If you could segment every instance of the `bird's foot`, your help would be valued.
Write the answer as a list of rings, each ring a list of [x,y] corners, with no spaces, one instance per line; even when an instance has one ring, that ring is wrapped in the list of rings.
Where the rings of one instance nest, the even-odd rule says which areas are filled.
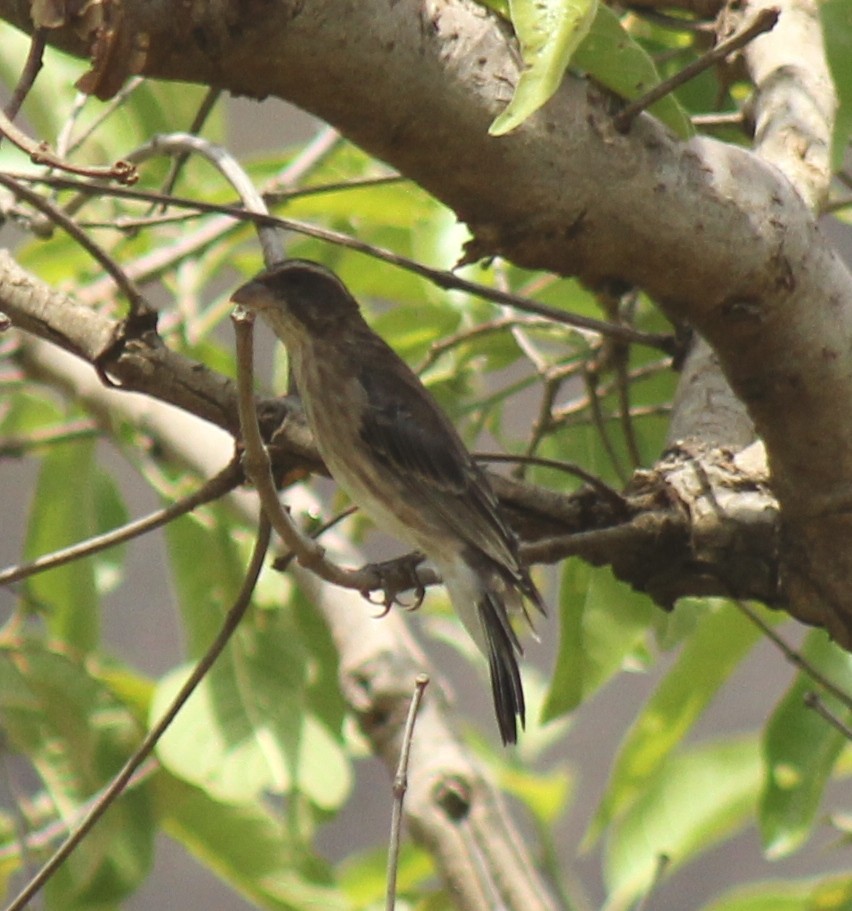
[[[377,588],[382,591],[382,601],[374,600],[371,589],[365,589],[361,591],[362,596],[372,603],[381,605],[384,609],[379,616],[385,616],[394,604],[409,610],[415,610],[420,607],[425,596],[426,589],[417,571],[418,566],[425,560],[425,556],[419,552],[412,553],[387,561],[368,564],[365,568],[375,573],[379,581]],[[414,591],[414,602],[408,605],[399,599],[400,594],[410,590]]]

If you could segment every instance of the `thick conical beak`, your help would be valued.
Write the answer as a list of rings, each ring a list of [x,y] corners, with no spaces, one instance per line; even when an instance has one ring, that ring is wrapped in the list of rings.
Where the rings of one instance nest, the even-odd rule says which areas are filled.
[[[231,296],[230,300],[247,308],[253,310],[258,310],[270,306],[272,303],[270,296],[269,289],[261,282],[255,279],[248,282],[239,287]]]

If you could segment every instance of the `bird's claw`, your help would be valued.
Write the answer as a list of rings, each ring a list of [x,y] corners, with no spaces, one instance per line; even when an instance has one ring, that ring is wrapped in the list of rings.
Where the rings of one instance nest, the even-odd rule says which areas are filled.
[[[417,551],[388,561],[369,564],[368,568],[378,577],[382,596],[381,600],[375,600],[372,596],[372,589],[365,589],[361,591],[362,596],[372,604],[381,605],[383,609],[379,617],[385,616],[395,604],[408,610],[417,610],[424,600],[426,590],[417,572],[417,567],[424,561],[425,556]],[[408,590],[414,590],[414,602],[409,605],[400,600],[399,595]]]

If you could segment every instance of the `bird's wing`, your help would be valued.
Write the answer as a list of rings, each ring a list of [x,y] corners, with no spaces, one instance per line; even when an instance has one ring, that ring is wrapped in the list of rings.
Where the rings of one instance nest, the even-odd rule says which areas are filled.
[[[367,404],[362,420],[361,435],[395,476],[403,482],[416,502],[421,502],[442,520],[450,531],[485,554],[515,577],[521,573],[512,542],[512,534],[499,515],[496,499],[487,481],[465,447],[452,425],[413,373],[406,369],[394,374],[391,383],[387,374],[381,375],[370,369],[363,370],[358,378],[366,394]]]

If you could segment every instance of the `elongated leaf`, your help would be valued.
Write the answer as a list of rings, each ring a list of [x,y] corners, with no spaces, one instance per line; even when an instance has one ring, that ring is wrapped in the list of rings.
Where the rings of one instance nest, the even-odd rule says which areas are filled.
[[[586,837],[587,843],[596,839],[604,828],[621,815],[648,787],[668,755],[678,746],[722,685],[759,639],[761,633],[731,603],[720,603],[716,609],[707,613],[699,629],[687,642],[679,658],[631,726],[616,759],[607,789]]]
[[[141,731],[134,718],[82,664],[35,641],[5,641],[0,649],[0,713],[4,730],[13,746],[27,756],[40,775],[56,812],[65,826],[76,823],[82,806],[116,773],[140,739]],[[149,797],[144,785],[125,793],[62,868],[50,886],[48,906],[69,909],[88,904],[118,901],[136,887],[151,866],[154,833]]]
[[[573,61],[574,65],[587,72],[597,81],[625,99],[631,100],[641,96],[661,80],[650,56],[630,35],[623,27],[617,15],[608,7],[601,4],[587,36],[577,49]],[[667,125],[681,138],[688,138],[694,131],[687,115],[674,96],[668,95],[651,107],[650,111]]]
[[[282,911],[342,911],[349,906],[332,883],[326,866],[293,842],[281,820],[258,802],[237,805],[216,801],[203,791],[164,773],[156,778],[156,788],[163,829],[238,892],[260,907]]]
[[[215,505],[170,523],[166,529],[172,576],[183,620],[188,634],[190,654],[195,657],[204,653],[221,625],[222,618],[238,592],[244,576],[245,565],[232,534],[232,523],[224,510]]]
[[[347,797],[352,776],[337,735],[307,710],[305,691],[305,653],[296,634],[280,612],[264,612],[262,628],[244,627],[185,706],[160,743],[157,752],[166,767],[176,775],[204,789],[218,799],[241,803],[255,798],[263,791],[304,793],[316,806],[333,810]],[[169,673],[158,686],[151,709],[152,722],[162,714],[190,672],[188,666]]]
[[[673,871],[695,855],[706,850],[747,823],[754,810],[762,773],[758,743],[754,738],[737,738],[704,745],[670,757],[656,771],[642,795],[614,827],[606,848],[605,877],[609,894],[606,911],[619,911],[628,907],[654,883],[663,857],[666,872]]]
[[[846,741],[842,733],[804,704],[805,694],[815,689],[814,682],[802,671],[775,711],[766,728],[763,745],[766,779],[759,806],[759,819],[762,838],[768,854],[773,858],[787,855],[801,846],[809,836],[822,800],[823,791]],[[831,641],[822,630],[814,630],[809,636],[803,652],[809,663],[847,692],[852,693],[852,657]],[[848,724],[852,715],[835,697],[821,696],[829,709]]]
[[[25,550],[26,558],[31,559],[85,540],[98,531],[92,493],[95,475],[93,440],[82,440],[55,446],[45,455],[32,501]],[[26,591],[37,607],[46,611],[49,628],[54,636],[81,651],[91,651],[98,644],[100,632],[99,601],[97,592],[93,559],[85,558],[39,574],[27,580]]]
[[[496,118],[489,131],[493,135],[503,135],[520,124],[551,97],[560,84],[569,62],[626,100],[638,98],[660,82],[660,77],[651,57],[623,27],[618,16],[606,6],[582,0],[540,3],[530,0],[510,3],[512,23],[521,42],[523,58],[527,68],[522,73],[509,106]],[[682,138],[689,138],[694,132],[689,117],[673,95],[668,95],[650,107],[650,111]]]
[[[852,57],[852,7],[847,0],[827,0],[819,6],[824,29],[826,54],[830,63],[839,103],[834,125],[834,131],[832,147],[832,170],[839,170],[842,166],[852,132],[852,70],[849,66],[849,62]]]
[[[522,72],[509,105],[493,122],[488,131],[495,136],[504,135],[519,125],[550,98],[559,86],[573,53],[588,31],[598,7],[598,0],[509,0],[512,24],[520,42],[525,68]]]
[[[701,911],[818,911],[847,911],[852,905],[852,876],[828,876],[823,879],[797,880],[789,881],[775,880],[734,889],[704,907]]]
[[[561,590],[560,645],[551,687],[548,693],[543,714],[544,720],[551,720],[574,709],[615,673],[643,651],[651,619],[656,609],[646,597],[638,595],[616,580],[608,570],[593,570],[575,560],[566,562]]]

